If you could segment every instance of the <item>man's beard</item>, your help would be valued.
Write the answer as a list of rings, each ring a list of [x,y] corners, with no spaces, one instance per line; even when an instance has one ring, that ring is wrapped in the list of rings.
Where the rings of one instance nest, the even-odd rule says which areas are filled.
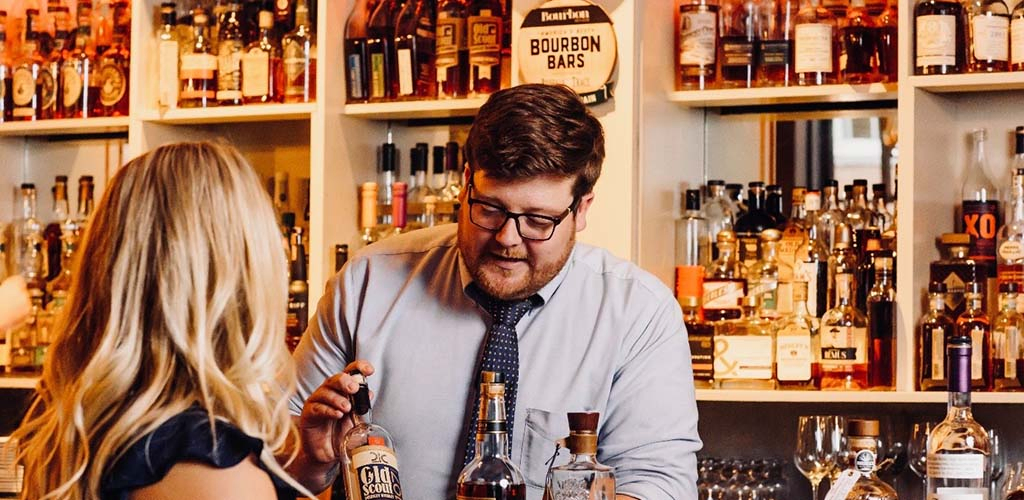
[[[506,279],[494,276],[502,271],[489,263],[497,259],[495,255],[508,258],[525,258],[525,251],[518,253],[509,253],[503,249],[495,252],[490,251],[486,245],[478,256],[467,250],[468,244],[463,235],[463,229],[460,225],[458,232],[459,247],[468,269],[475,283],[482,291],[490,296],[500,300],[517,300],[524,299],[533,295],[550,282],[561,270],[567,261],[575,243],[575,232],[572,233],[559,258],[548,264],[535,268],[531,262],[526,261],[529,267],[525,276],[518,278],[512,284]],[[483,265],[488,265],[494,272],[484,273],[482,269]]]

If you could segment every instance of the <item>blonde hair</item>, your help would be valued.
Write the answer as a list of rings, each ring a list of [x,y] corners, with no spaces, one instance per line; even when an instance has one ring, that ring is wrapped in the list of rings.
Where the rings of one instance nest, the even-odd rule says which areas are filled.
[[[83,499],[100,497],[102,476],[134,442],[195,404],[210,414],[211,431],[215,420],[225,420],[265,444],[259,459],[267,469],[300,489],[274,458],[295,431],[287,410],[287,396],[295,389],[295,370],[284,343],[287,284],[286,260],[271,203],[255,172],[237,150],[227,145],[203,142],[165,145],[133,160],[116,173],[97,208],[76,261],[72,291],[54,331],[58,332],[50,347],[36,400],[15,436],[21,440],[19,458],[26,468],[22,499]]]

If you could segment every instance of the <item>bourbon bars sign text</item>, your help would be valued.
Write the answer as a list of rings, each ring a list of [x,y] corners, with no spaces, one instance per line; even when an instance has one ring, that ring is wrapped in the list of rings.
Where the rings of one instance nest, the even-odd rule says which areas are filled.
[[[602,8],[584,0],[551,0],[527,13],[521,28],[518,47],[520,69],[524,83],[564,84],[577,92],[587,104],[595,104],[603,102],[610,98],[612,85],[611,78],[617,61],[617,45],[613,25],[608,15]]]

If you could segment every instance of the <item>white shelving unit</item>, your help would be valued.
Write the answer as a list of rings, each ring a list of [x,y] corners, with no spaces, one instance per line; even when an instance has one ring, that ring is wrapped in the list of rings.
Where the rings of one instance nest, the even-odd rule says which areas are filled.
[[[25,376],[5,374],[7,375],[0,375],[0,389],[35,389],[40,377],[24,375]]]
[[[127,132],[130,118],[126,117],[104,117],[100,118],[48,120],[0,123],[0,136],[13,137],[52,136],[59,136]]]
[[[355,118],[364,118],[370,120],[398,120],[444,118],[474,116],[479,108],[486,102],[486,98],[467,98],[461,99],[426,101],[415,101],[380,103],[368,103],[346,104],[344,108],[345,115]]]
[[[794,87],[769,87],[746,89],[719,89],[676,91],[669,94],[668,100],[684,106],[702,108],[760,105],[770,105],[861,102],[897,99],[896,84],[875,84],[859,85],[837,85]]]

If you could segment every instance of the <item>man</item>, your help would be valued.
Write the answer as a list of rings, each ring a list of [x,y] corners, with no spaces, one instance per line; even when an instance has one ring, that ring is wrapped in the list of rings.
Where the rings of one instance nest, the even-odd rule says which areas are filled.
[[[568,434],[567,411],[600,411],[599,461],[616,468],[619,499],[696,500],[695,453],[700,447],[688,346],[678,305],[666,287],[653,276],[603,250],[575,243],[575,233],[584,230],[604,155],[603,128],[571,90],[562,86],[524,85],[493,94],[477,115],[465,145],[466,168],[458,223],[421,230],[377,243],[361,251],[329,282],[314,319],[295,353],[300,385],[290,407],[298,417],[303,449],[289,470],[313,491],[325,489],[339,471],[334,442],[350,426],[348,397],[358,386],[343,370],[357,369],[368,376],[374,395],[375,422],[387,428],[395,438],[402,486],[407,500],[454,498],[455,480],[465,461],[481,365],[494,366],[495,357],[512,351],[508,404],[511,421],[511,458],[522,469],[530,499],[540,499],[555,441]],[[526,314],[503,330],[508,315],[491,306],[495,304],[519,304]],[[564,449],[556,463],[569,460]],[[506,344],[495,348],[504,331]]]

